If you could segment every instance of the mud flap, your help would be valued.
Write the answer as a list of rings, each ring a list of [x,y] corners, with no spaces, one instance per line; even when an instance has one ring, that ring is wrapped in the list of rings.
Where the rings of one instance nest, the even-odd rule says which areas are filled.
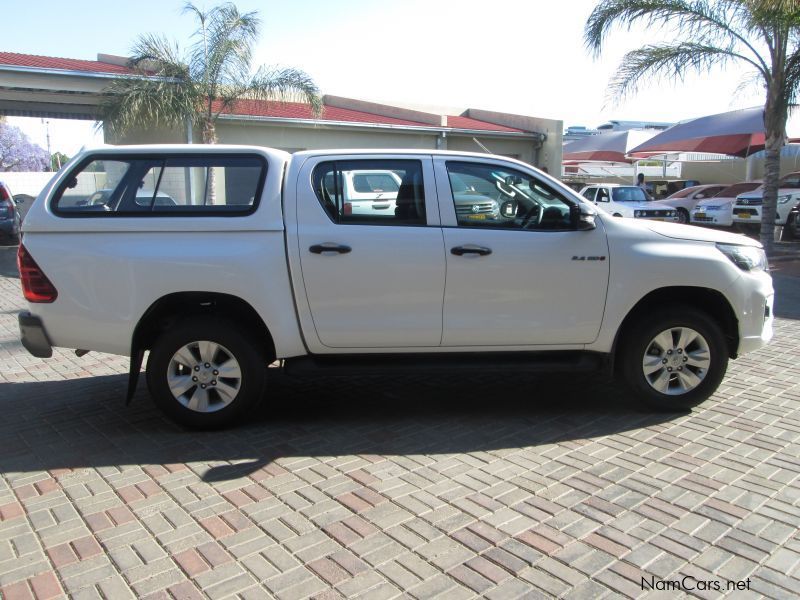
[[[135,348],[131,353],[129,371],[128,385],[125,405],[128,406],[131,402],[136,389],[145,351],[140,348]]]

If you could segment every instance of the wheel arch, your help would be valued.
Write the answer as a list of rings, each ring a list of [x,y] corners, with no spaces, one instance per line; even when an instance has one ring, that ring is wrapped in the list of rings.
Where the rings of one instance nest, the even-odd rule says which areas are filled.
[[[176,320],[187,316],[220,315],[230,320],[240,323],[264,342],[264,348],[270,356],[274,356],[275,348],[272,336],[267,326],[259,314],[248,302],[237,296],[216,292],[191,291],[172,293],[159,298],[145,311],[134,329],[132,343],[132,350],[136,348],[149,349],[160,332]]]
[[[135,391],[145,351],[151,348],[160,333],[182,318],[193,316],[208,316],[221,315],[230,320],[242,324],[246,331],[253,333],[263,344],[262,349],[271,357],[275,357],[275,346],[273,338],[265,322],[251,304],[237,296],[218,292],[194,291],[187,291],[168,294],[153,302],[142,315],[134,328],[131,340],[130,365],[127,396],[126,401],[130,402]]]
[[[682,286],[676,286],[656,289],[650,292],[640,299],[628,312],[622,322],[616,334],[612,349],[612,357],[616,358],[621,340],[625,338],[627,332],[641,315],[655,311],[666,306],[685,305],[691,306],[704,312],[720,326],[728,346],[728,354],[730,358],[736,358],[739,341],[738,321],[731,305],[725,296],[717,290],[702,287]]]

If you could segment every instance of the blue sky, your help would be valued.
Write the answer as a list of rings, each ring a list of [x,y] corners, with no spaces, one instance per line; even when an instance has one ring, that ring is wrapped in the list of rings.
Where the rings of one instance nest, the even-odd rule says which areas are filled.
[[[691,77],[679,84],[657,83],[623,103],[609,104],[606,100],[606,85],[624,51],[671,36],[669,31],[616,31],[600,61],[592,59],[582,45],[582,29],[595,0],[496,0],[479,2],[468,0],[329,0],[260,1],[242,0],[235,2],[241,11],[258,10],[262,21],[261,40],[256,51],[256,64],[281,64],[302,68],[314,77],[324,93],[389,102],[446,107],[477,107],[561,119],[568,125],[596,126],[609,119],[675,121],[763,103],[760,89],[752,87],[736,91],[747,72],[732,68],[703,77]],[[95,60],[97,53],[127,54],[137,34],[147,32],[163,33],[186,44],[194,25],[190,15],[180,15],[183,2],[174,0],[142,0],[138,2],[38,1],[33,11],[4,10],[2,50]],[[91,126],[50,122],[55,145],[77,146]],[[42,123],[16,120],[35,136],[42,136]],[[20,0],[0,0],[0,5],[20,7]]]

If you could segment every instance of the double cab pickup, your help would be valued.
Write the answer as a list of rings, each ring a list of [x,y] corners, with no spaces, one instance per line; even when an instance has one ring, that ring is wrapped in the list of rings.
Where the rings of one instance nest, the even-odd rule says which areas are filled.
[[[154,401],[172,418],[190,427],[209,428],[229,425],[269,395],[268,366],[276,362],[294,374],[402,371],[419,367],[513,373],[530,370],[598,370],[617,375],[635,396],[654,406],[671,409],[695,405],[712,395],[724,376],[729,360],[767,344],[772,334],[773,287],[760,244],[740,235],[651,220],[614,218],[551,177],[520,161],[484,154],[410,150],[340,150],[288,153],[260,147],[213,145],[106,146],[82,151],[57,174],[27,212],[18,258],[22,288],[30,308],[19,316],[22,343],[36,357],[51,357],[53,346],[130,356],[129,398],[146,355],[146,380]]]

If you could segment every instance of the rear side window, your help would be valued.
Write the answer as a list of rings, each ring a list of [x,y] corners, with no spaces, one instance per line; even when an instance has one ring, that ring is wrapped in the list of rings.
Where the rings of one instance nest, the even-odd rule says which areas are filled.
[[[313,172],[312,183],[318,200],[332,221],[339,224],[396,225],[426,225],[426,213],[422,164],[416,160],[371,160],[333,161],[320,163]]]
[[[261,192],[266,174],[266,161],[259,156],[235,155],[206,156],[164,156],[94,157],[83,161],[60,186],[52,201],[53,211],[63,216],[226,215],[248,214],[254,210]]]

